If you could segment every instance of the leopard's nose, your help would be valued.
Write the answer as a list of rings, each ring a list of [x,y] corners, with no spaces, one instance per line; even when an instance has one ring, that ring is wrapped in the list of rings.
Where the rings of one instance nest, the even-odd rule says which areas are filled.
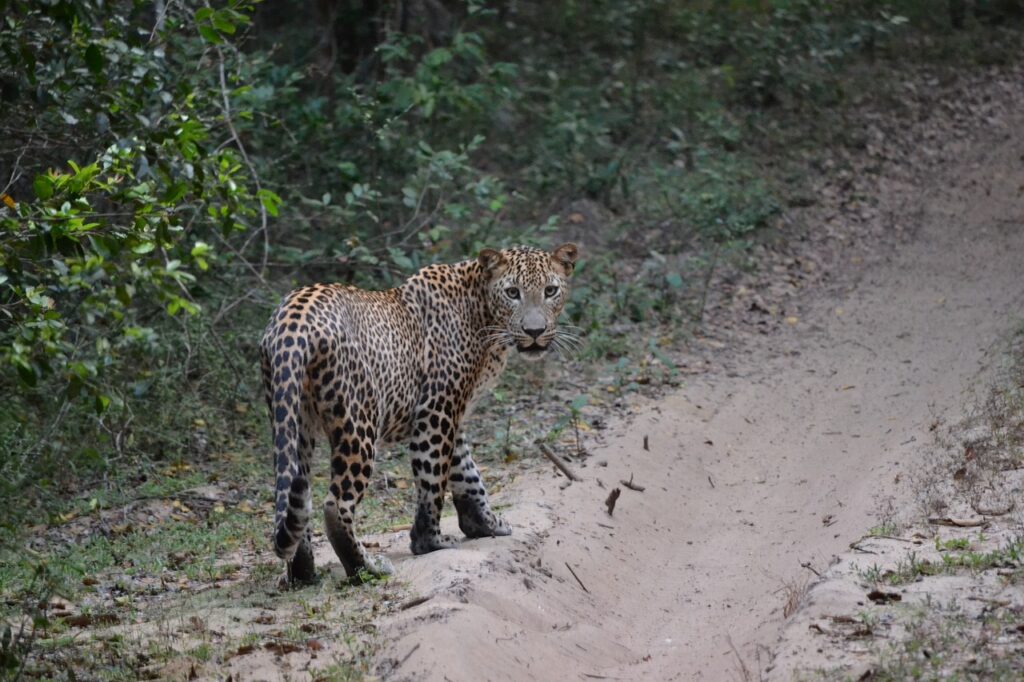
[[[530,328],[524,327],[523,331],[533,339],[535,340],[539,338],[543,334],[545,330],[543,327],[539,328]]]

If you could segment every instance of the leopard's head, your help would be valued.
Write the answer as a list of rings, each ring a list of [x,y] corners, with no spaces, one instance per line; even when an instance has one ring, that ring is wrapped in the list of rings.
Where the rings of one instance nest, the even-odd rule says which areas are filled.
[[[569,295],[569,279],[574,269],[578,251],[575,244],[566,243],[550,252],[530,247],[518,247],[504,250],[484,249],[477,258],[487,279],[487,302],[492,323],[483,332],[487,344],[515,347],[523,357],[532,360],[540,358],[549,350],[574,351],[578,342],[577,336],[568,329],[558,327],[557,319]]]

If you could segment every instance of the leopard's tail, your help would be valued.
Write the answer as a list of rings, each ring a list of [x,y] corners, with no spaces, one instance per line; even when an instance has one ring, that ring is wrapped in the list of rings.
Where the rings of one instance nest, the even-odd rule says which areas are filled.
[[[290,344],[292,339],[274,332],[272,324],[261,344],[260,351],[263,379],[271,421],[276,479],[275,494],[275,526],[273,540],[275,555],[289,562],[293,560],[306,532],[312,508],[308,469],[304,468],[299,452],[301,409],[300,401],[304,399],[303,387],[309,349],[304,343],[301,347]]]

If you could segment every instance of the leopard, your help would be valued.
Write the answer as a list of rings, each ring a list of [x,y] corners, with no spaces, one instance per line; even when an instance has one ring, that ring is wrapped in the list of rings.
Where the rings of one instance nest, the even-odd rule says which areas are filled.
[[[511,524],[492,510],[481,475],[462,430],[465,419],[477,402],[495,388],[513,350],[526,361],[537,361],[554,350],[563,355],[580,347],[579,330],[558,321],[570,294],[570,282],[578,257],[578,246],[569,242],[551,250],[523,246],[482,249],[474,260],[425,266],[395,288],[375,291],[344,284],[311,284],[291,291],[273,313],[259,345],[262,381],[270,418],[275,472],[273,551],[286,564],[282,582],[295,586],[317,581],[313,555],[311,469],[317,439],[323,437],[330,453],[330,479],[323,506],[324,532],[348,577],[392,575],[394,567],[386,555],[371,556],[356,534],[355,510],[368,491],[378,451],[392,445],[407,442],[417,499],[409,537],[413,556],[460,546],[459,538],[441,533],[440,520],[447,492],[451,494],[460,530],[468,539],[511,535]]]

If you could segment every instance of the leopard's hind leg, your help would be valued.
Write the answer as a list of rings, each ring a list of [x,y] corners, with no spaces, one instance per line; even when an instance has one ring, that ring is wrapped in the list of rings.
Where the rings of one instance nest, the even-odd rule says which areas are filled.
[[[367,489],[373,469],[375,432],[366,417],[367,407],[363,405],[355,416],[346,414],[341,404],[333,405],[323,424],[331,446],[331,480],[328,497],[324,504],[325,531],[348,576],[353,577],[365,570],[373,575],[390,575],[394,569],[385,556],[371,557],[357,537],[355,530],[355,510]]]

